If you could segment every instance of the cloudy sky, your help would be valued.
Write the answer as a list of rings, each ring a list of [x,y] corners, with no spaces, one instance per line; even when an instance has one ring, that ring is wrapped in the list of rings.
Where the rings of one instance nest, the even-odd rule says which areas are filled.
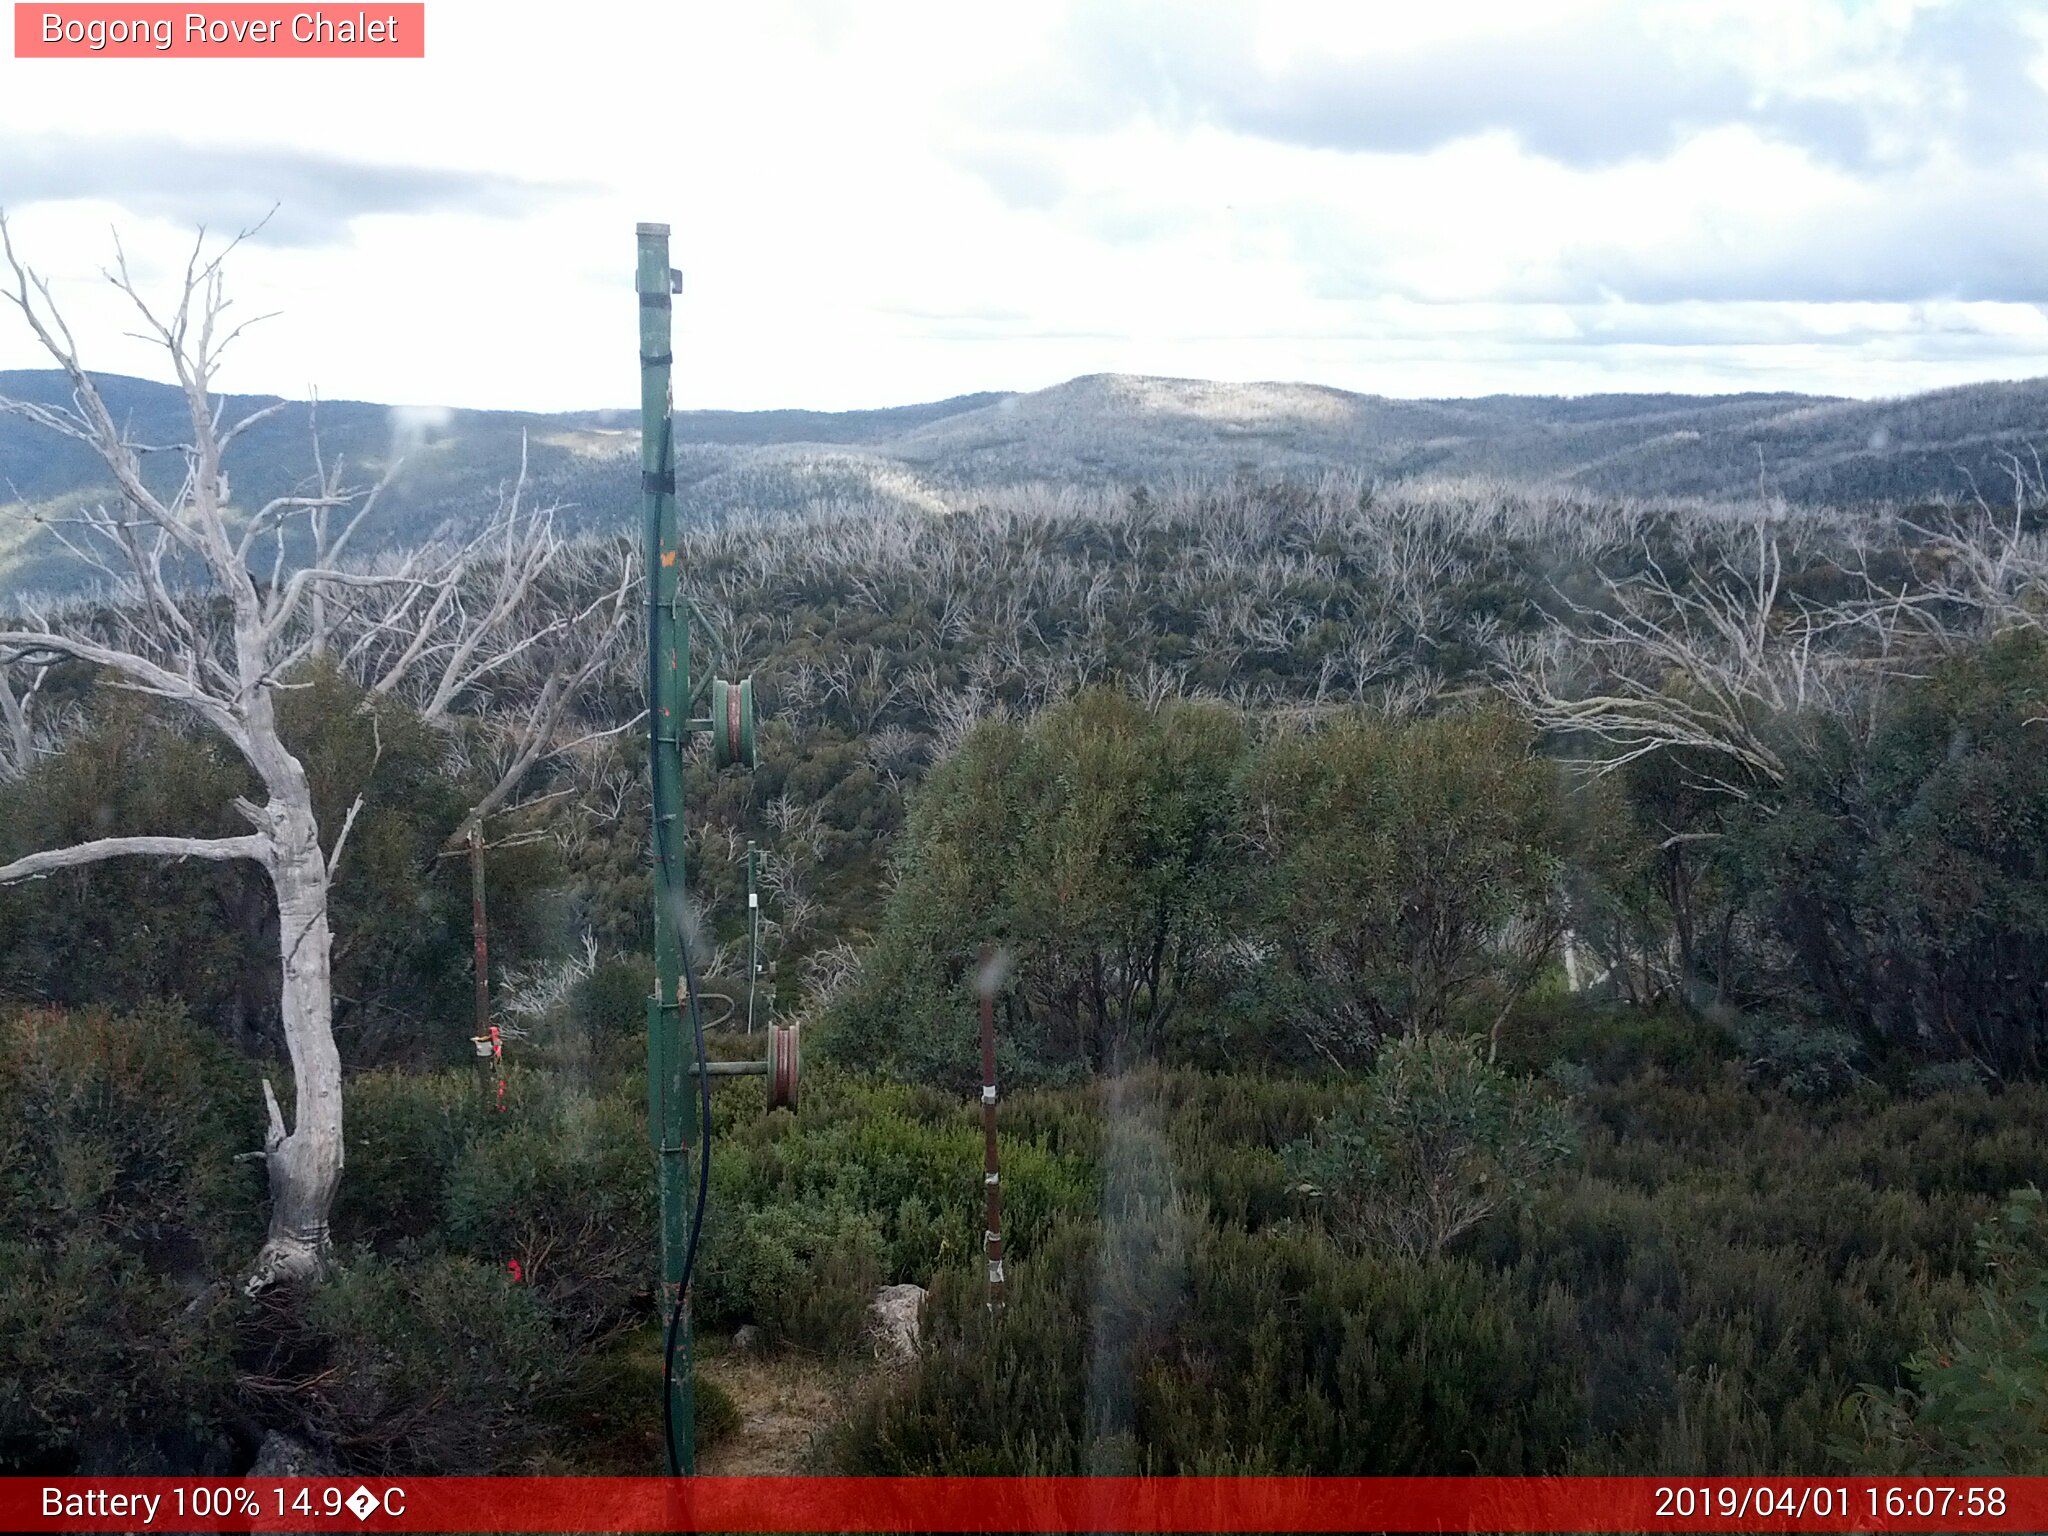
[[[232,390],[551,410],[629,403],[634,397],[633,223],[668,220],[687,285],[679,316],[677,395],[683,405],[854,407],[1049,384],[1094,370],[1320,382],[1391,395],[1786,389],[1865,396],[2048,373],[2048,5],[2007,0],[1639,0],[1422,6],[1349,0],[1097,0],[1005,6],[878,0],[751,0],[745,5],[429,0],[425,61],[0,60],[0,195],[20,249],[51,278],[94,365],[155,374],[97,281],[117,230],[146,282],[170,280],[197,225],[224,232],[278,212],[232,260],[231,285],[243,313],[280,312],[240,342],[221,381]],[[0,368],[37,364],[22,326],[0,313]]]

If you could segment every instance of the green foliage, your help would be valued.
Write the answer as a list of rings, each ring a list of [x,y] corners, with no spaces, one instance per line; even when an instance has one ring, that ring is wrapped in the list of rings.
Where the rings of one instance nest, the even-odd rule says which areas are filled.
[[[978,1071],[974,977],[980,943],[998,942],[1009,956],[1012,980],[1002,996],[1007,1067],[1101,1067],[1127,1049],[1156,1045],[1223,933],[1235,862],[1226,842],[1237,817],[1233,778],[1246,745],[1236,716],[1212,705],[1175,704],[1154,712],[1123,695],[1097,689],[1050,711],[1024,730],[1005,723],[985,724],[931,777],[902,845],[897,883],[865,976],[836,1026],[843,1054],[893,1059],[924,1080],[964,1087]]]
[[[332,668],[313,667],[279,698],[280,732],[307,769],[320,826],[338,831],[357,795],[362,799],[332,891],[337,1032],[350,1065],[439,1063],[466,1054],[473,993],[470,868],[467,858],[442,858],[445,842],[482,790],[473,773],[451,769],[448,741],[399,700],[372,696]],[[553,875],[544,849],[524,846],[488,850],[486,872],[491,964],[498,971],[560,942],[543,928],[540,891]],[[277,970],[273,947],[265,974]]]
[[[1854,1065],[1860,1053],[1858,1039],[1847,1031],[1765,1017],[1759,1020],[1739,1020],[1734,1031],[1748,1058],[1747,1071],[1757,1081],[1769,1083],[1796,1099],[1819,1100],[1844,1092],[1862,1076]]]
[[[1422,1035],[1388,1043],[1363,1081],[1357,1098],[1286,1150],[1289,1171],[1342,1240],[1381,1244],[1414,1257],[1434,1257],[1459,1236],[1497,1212],[1524,1204],[1532,1188],[1573,1152],[1577,1138],[1569,1111],[1548,1093],[1484,1063],[1476,1043],[1446,1035]]]
[[[606,957],[577,985],[571,1014],[575,1023],[586,1033],[594,1046],[623,1035],[644,1038],[647,1002],[652,992],[653,961],[648,955],[630,954]]]
[[[985,723],[927,781],[904,839],[896,884],[862,980],[835,1014],[829,1044],[846,1059],[881,1060],[918,1079],[966,1085],[976,1072],[975,954],[983,940],[1002,945],[1010,966],[1000,1002],[1005,1077],[1096,1071],[1133,1053],[1214,1059],[1247,1048],[1286,1059],[1313,1041],[1325,1056],[1366,1051],[1382,1034],[1441,1027],[1477,1008],[1492,1023],[1539,972],[1556,933],[1551,896],[1558,864],[1554,773],[1530,754],[1527,731],[1490,712],[1398,723],[1357,713],[1254,749],[1241,716],[1215,705],[1175,702],[1153,711],[1122,695],[1094,690],[1048,712],[1027,727]]]
[[[1781,798],[1733,835],[1722,857],[1760,932],[1733,981],[1762,995],[1791,993],[1810,1018],[1830,1028],[1857,1028],[1871,1047],[1916,1061],[1971,1060],[1996,1073],[2036,1075],[2048,1061],[2048,761],[2037,722],[2048,693],[2048,647],[2037,633],[2020,630],[1945,663],[1926,681],[1897,689],[1868,737],[1853,736],[1842,722],[1811,722]]]
[[[822,1353],[857,1345],[866,1326],[866,1307],[878,1283],[927,1282],[934,1273],[980,1252],[983,1146],[977,1111],[958,1100],[826,1071],[807,1084],[799,1114],[755,1120],[741,1108],[722,1124],[714,1156],[714,1188],[697,1285],[698,1314],[711,1326],[759,1323],[775,1335]],[[1066,1211],[1093,1203],[1093,1181],[1077,1157],[1054,1152],[1033,1135],[1005,1132],[1001,1145],[1008,1248],[1031,1253]]]
[[[490,1081],[474,1069],[424,1073],[384,1068],[345,1079],[343,1113],[346,1175],[339,1188],[332,1221],[355,1240],[387,1248],[400,1241],[432,1238],[444,1219],[443,1193],[454,1170],[472,1143],[492,1131],[504,1129],[505,1116],[493,1110]]]
[[[260,1122],[252,1074],[173,1006],[158,1005],[120,1018],[101,1011],[0,1010],[0,1470],[64,1467],[86,1454],[106,1470],[153,1470],[156,1455],[185,1455],[218,1431],[228,1413],[227,1337],[218,1310],[200,1305],[215,1275],[257,1242],[259,1175],[233,1159],[255,1140]]]
[[[704,531],[691,560],[740,612],[772,614],[760,771],[719,777],[691,758],[692,872],[716,940],[737,936],[742,838],[770,849],[786,1003],[827,948],[880,933],[831,1020],[842,1071],[808,1072],[802,1112],[764,1116],[758,1081],[723,1083],[698,1314],[823,1352],[852,1348],[878,1280],[934,1284],[930,1357],[856,1413],[838,1448],[855,1471],[1809,1471],[1913,1458],[1944,1466],[2027,1454],[2039,1407],[2000,1367],[2034,1348],[2032,1282],[1973,1301],[1971,1231],[2039,1170],[2042,911],[2041,646],[2012,637],[1877,696],[1855,723],[1791,714],[1757,723],[1793,771],[1749,804],[1706,785],[1702,762],[1662,752],[1567,798],[1520,729],[1495,713],[1335,708],[1381,696],[1359,636],[1387,632],[1385,691],[1469,675],[1558,588],[1597,600],[1584,560],[1685,562],[1717,533],[1680,514],[1470,498],[1419,503],[1247,488],[1068,517],[1017,507],[888,525],[867,550],[832,529]],[[184,1308],[257,1237],[254,1074],[184,1025],[129,1062],[72,1015],[52,1045],[10,1035],[0,1105],[0,1456],[9,1468],[67,1469],[165,1432],[212,1436],[235,1414],[312,1434],[361,1467],[496,1469],[645,1453],[653,1249],[637,1055],[646,962],[608,960],[534,1036],[584,1035],[589,1092],[517,1066],[503,1114],[478,1070],[410,1071],[463,1047],[469,1008],[467,866],[433,857],[468,789],[434,734],[327,675],[283,699],[329,824],[368,785],[335,902],[349,1142],[337,1227],[366,1242],[328,1301]],[[180,996],[237,1044],[263,1050],[276,937],[254,872],[127,862],[0,893],[0,992],[66,998]],[[240,767],[132,700],[101,695],[72,751],[0,794],[0,855],[106,831],[218,831]],[[608,953],[646,944],[644,805],[605,821],[563,799],[564,845],[492,856],[493,958],[541,949],[539,885],[562,881]],[[981,1309],[974,963],[984,937],[1009,950],[1000,1034],[1010,1309]],[[1087,693],[1037,715],[1061,685],[1004,654],[1019,593],[1058,663],[1155,691],[1225,694],[1258,709]],[[1915,1395],[1893,1440],[1837,1445],[1843,1398],[1912,1359]],[[1543,969],[1560,895],[1607,973],[1594,1004]],[[1392,538],[1427,538],[1447,563],[1426,604],[1383,581]],[[1514,1196],[1460,1233],[1401,1215],[1474,1188]],[[1584,1158],[1569,1177],[1544,1164],[1564,1139],[1542,1076],[1577,1096]],[[1237,613],[1307,620],[1273,649],[1232,640]],[[1455,1036],[1492,1028],[1507,1067],[1490,1073]],[[1001,714],[949,754],[957,702]],[[1333,1229],[1302,1219],[1302,1180],[1322,1186]],[[1271,1075],[1371,1057],[1367,1077]],[[1788,535],[1801,591],[1829,577]],[[617,772],[644,777],[643,745],[622,739]],[[491,1401],[525,1401],[532,1426],[491,1417]]]
[[[1548,958],[1555,931],[1552,894],[1561,855],[1554,769],[1532,755],[1530,733],[1504,715],[1484,711],[1405,723],[1356,712],[1315,733],[1277,739],[1261,753],[1249,788],[1249,816],[1259,863],[1269,868],[1261,933],[1285,955],[1307,1027],[1339,1051],[1362,1052],[1384,1035],[1443,1028],[1476,1000],[1492,993],[1496,1008],[1514,999]]]
[[[74,1231],[47,1243],[31,1243],[0,1234],[0,1473],[69,1470],[88,1456],[104,1471],[152,1472],[166,1469],[155,1457],[190,1455],[190,1447],[217,1434],[230,1415],[231,1384],[227,1334],[216,1314],[187,1315],[193,1295],[179,1277],[153,1269],[144,1259],[92,1231]]]
[[[736,1210],[721,1208],[717,1234],[700,1258],[696,1292],[706,1326],[756,1321],[775,1338],[818,1353],[844,1353],[858,1346],[865,1325],[866,1309],[881,1275],[882,1238],[877,1221],[865,1212],[819,1201]]]
[[[843,1469],[882,1474],[1287,1473],[1375,1474],[1522,1470],[1562,1461],[1583,1417],[1567,1355],[1569,1318],[1554,1304],[1534,1314],[1509,1280],[1464,1263],[1421,1268],[1405,1258],[1349,1259],[1313,1233],[1280,1230],[1254,1238],[1167,1209],[1132,1228],[1075,1226],[1018,1273],[1003,1313],[991,1318],[971,1277],[949,1277],[927,1308],[928,1351],[917,1376],[904,1390],[879,1397],[843,1429],[834,1450]]]
[[[651,1170],[641,1098],[629,1088],[595,1095],[516,1068],[507,1075],[506,1108],[495,1108],[494,1077],[470,1068],[424,1074],[385,1070],[352,1078],[344,1093],[348,1167],[335,1217],[357,1240],[395,1258],[438,1244],[499,1269],[515,1263],[552,1324],[576,1348],[594,1348],[643,1317],[652,1272],[655,1235]]]
[[[566,1341],[580,1347],[632,1326],[647,1290],[656,1233],[653,1188],[642,1107],[620,1095],[600,1100],[571,1094],[550,1105],[525,1105],[519,1123],[498,1134],[474,1139],[448,1174],[441,1222],[448,1242],[485,1263],[519,1263],[526,1286]]]
[[[283,1295],[267,1301],[244,1343],[242,1388],[263,1420],[325,1446],[348,1466],[362,1471],[494,1474],[529,1470],[552,1431],[548,1410],[571,1384],[571,1360],[534,1289],[514,1283],[503,1268],[452,1255],[418,1258],[402,1266],[359,1253],[329,1283],[308,1295]]]
[[[1683,1084],[1656,1066],[1586,1090],[1581,1173],[1531,1184],[1526,1201],[1436,1256],[1344,1243],[1283,1216],[1241,1223],[1211,1199],[1231,1168],[1299,1140],[1347,1097],[1323,1082],[1137,1073],[1112,1097],[1093,1087],[1023,1095],[1009,1106],[1037,1132],[1075,1147],[1096,1115],[1106,1194],[1094,1215],[1080,1209],[1011,1269],[1010,1306],[989,1318],[971,1265],[941,1273],[926,1317],[930,1344],[916,1373],[863,1403],[833,1443],[841,1469],[866,1473],[1089,1472],[1625,1473],[1852,1469],[1874,1458],[1838,1444],[1840,1406],[1859,1382],[1882,1378],[1936,1323],[1965,1310],[1971,1232],[2011,1182],[2039,1164],[2035,1140],[2048,1126],[2048,1097],[2039,1088],[1916,1099],[1844,1098],[1813,1106],[1753,1090],[1723,1057],[1709,1056]]]
[[[1012,1303],[999,1319],[981,1308],[977,1109],[938,1090],[820,1071],[799,1114],[761,1115],[752,1081],[721,1097],[714,1205],[696,1293],[702,1323],[761,1322],[791,1346],[832,1354],[856,1347],[873,1284],[903,1278],[933,1285],[926,1357],[851,1415],[833,1454],[857,1471],[1779,1471],[1873,1465],[1895,1450],[1841,1448],[1839,1408],[1858,1383],[1884,1380],[1928,1338],[1970,1338],[1971,1231],[2038,1168],[2048,1097],[2036,1086],[1889,1097],[1872,1085],[1814,1104],[1748,1086],[1707,1027],[1672,1015],[1638,1027],[1630,1054],[1599,1058],[1583,1091],[1581,1172],[1527,1180],[1525,1198],[1438,1253],[1350,1242],[1297,1219],[1288,1152],[1346,1122],[1368,1143],[1381,1117],[1411,1116],[1447,1083],[1454,1128],[1539,1089],[1480,1068],[1461,1041],[1432,1035],[1390,1045],[1376,1082],[1150,1069],[1007,1097],[1002,1108]],[[493,1110],[487,1082],[468,1069],[429,1075],[373,1072],[352,1080],[350,1168],[388,1204],[330,1294],[202,1308],[183,1322],[187,1283],[156,1270],[151,1250],[104,1234],[155,1229],[188,1197],[175,1179],[117,1180],[60,1241],[33,1239],[17,1213],[0,1239],[0,1433],[13,1468],[67,1469],[102,1446],[273,1425],[304,1435],[362,1470],[490,1470],[643,1465],[652,1410],[646,1161],[634,1084],[592,1099],[515,1072],[510,1110]],[[15,1036],[15,1081],[109,1070],[84,1024],[61,1036]],[[1540,1060],[1570,1062],[1628,1015],[1560,1013],[1517,1039]],[[55,1168],[60,1115],[17,1112],[6,1167]],[[205,1109],[205,1084],[173,1056],[121,1089],[143,1100],[160,1077]],[[181,1025],[164,1037],[200,1061],[228,1059],[203,1033]],[[243,1143],[249,1110],[220,1120],[218,1166]],[[533,1262],[522,1285],[503,1266],[508,1244]],[[113,1315],[163,1323],[108,1331]]]
[[[470,988],[470,895],[467,863],[439,858],[441,845],[472,800],[476,787],[445,767],[446,743],[400,701],[372,696],[330,668],[314,666],[279,695],[279,729],[306,767],[321,827],[337,833],[353,801],[363,797],[331,895],[336,1029],[350,1064],[444,1061],[464,1047]],[[277,1001],[280,971],[274,900],[263,872],[251,863],[122,859],[53,874],[30,884],[0,888],[0,996],[121,1007],[152,997],[174,998],[245,1050],[282,1054]],[[227,836],[247,831],[231,801],[255,793],[248,770],[222,741],[133,696],[100,688],[90,695],[86,726],[0,798],[0,863],[27,852],[113,835]],[[495,850],[488,871],[494,964],[514,963],[548,943],[539,928],[537,892],[551,873],[539,848]]]
[[[190,1260],[213,1255],[252,1229],[259,1178],[233,1159],[257,1140],[261,1124],[254,1073],[168,1004],[117,1017],[100,1009],[66,1013],[50,1010],[0,1010],[0,1231],[47,1242],[83,1230],[120,1243],[189,1248]]]
[[[237,864],[123,859],[0,889],[0,998],[122,1007],[166,995],[224,1009],[239,993],[246,972],[262,968],[244,954],[246,917],[253,894],[258,925],[263,913],[260,873]],[[52,757],[0,793],[0,863],[34,851],[110,836],[147,834],[225,836],[245,831],[230,802],[248,786],[237,764],[211,737],[169,721],[137,696],[100,690],[93,696],[91,722]]]
[[[1593,1081],[1612,1086],[1637,1076],[1654,1076],[1694,1087],[1706,1087],[1719,1080],[1738,1049],[1728,1029],[1670,1003],[1653,1008],[1619,1006],[1552,987],[1527,997],[1517,1008],[1500,1056],[1501,1063],[1522,1070],[1569,1068]]]
[[[1866,1385],[1854,1405],[1864,1438],[1853,1450],[1888,1455],[1896,1467],[1925,1475],[1963,1473],[2041,1476],[2048,1471],[2048,1228],[2041,1191],[2032,1185],[2014,1192],[1999,1213],[1979,1230],[1975,1247],[1984,1275],[1944,1342],[1925,1347],[1905,1363],[1913,1385],[1890,1390]]]
[[[692,1379],[693,1424],[696,1448],[700,1453],[728,1438],[739,1429],[742,1419],[740,1407],[725,1386],[697,1371]]]

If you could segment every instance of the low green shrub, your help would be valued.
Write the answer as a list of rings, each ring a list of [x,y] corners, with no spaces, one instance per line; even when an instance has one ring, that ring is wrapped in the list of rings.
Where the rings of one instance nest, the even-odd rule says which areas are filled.
[[[1888,1388],[1866,1384],[1855,1405],[1862,1436],[1851,1444],[1891,1470],[1922,1474],[2041,1475],[2048,1472],[2048,1218],[2040,1189],[2031,1185],[2012,1194],[2001,1211],[1979,1229],[1976,1249],[1984,1274],[1947,1336],[1924,1347],[1904,1364],[1912,1384]]]
[[[204,1460],[233,1417],[225,1314],[207,1303],[221,1277],[254,1254],[262,1232],[260,1171],[235,1157],[257,1141],[256,1073],[173,1005],[153,1005],[121,1016],[101,1010],[0,1010],[0,1472],[226,1470]]]
[[[741,1427],[742,1415],[739,1406],[729,1390],[700,1371],[694,1374],[692,1380],[693,1423],[696,1448],[700,1453],[727,1439]]]
[[[504,1269],[516,1261],[523,1282],[567,1341],[580,1347],[633,1325],[643,1308],[653,1272],[657,1228],[652,1173],[642,1107],[620,1097],[567,1096],[467,1145],[447,1174],[442,1208],[445,1240],[468,1256]]]
[[[1440,1035],[1418,1035],[1388,1042],[1360,1086],[1359,1096],[1286,1150],[1287,1171],[1342,1241],[1381,1244],[1414,1257],[1432,1257],[1481,1221],[1524,1202],[1533,1186],[1570,1156],[1577,1144],[1576,1128],[1567,1107],[1538,1085],[1518,1080],[1481,1060],[1478,1042]]]
[[[846,1205],[804,1201],[763,1206],[721,1205],[715,1218],[709,1219],[692,1292],[697,1316],[704,1325],[716,1327],[755,1322],[778,1340],[823,1354],[844,1353],[857,1347],[865,1330],[867,1306],[882,1276],[883,1239],[879,1224],[870,1214]]]
[[[1856,1037],[1848,1031],[1768,1016],[1739,1022],[1732,1031],[1745,1056],[1745,1071],[1752,1081],[1772,1086],[1795,1099],[1814,1103],[1843,1093],[1865,1077],[1856,1065],[1863,1051]]]
[[[1599,1003],[1569,993],[1527,1000],[1517,1009],[1503,1037],[1502,1064],[1518,1070],[1546,1070],[1555,1062],[1577,1067],[1600,1083],[1613,1084],[1649,1073],[1691,1085],[1704,1085],[1723,1075],[1740,1050],[1729,1032],[1715,1023],[1674,1006],[1631,1008]]]
[[[33,1244],[0,1234],[0,1474],[79,1471],[150,1473],[225,1471],[226,1467],[193,1464],[194,1448],[221,1436],[235,1415],[227,1328],[220,1308],[188,1312],[191,1292],[96,1232],[85,1230]]]
[[[117,1242],[189,1249],[195,1257],[221,1258],[259,1233],[260,1173],[235,1157],[259,1144],[261,1127],[257,1071],[188,1020],[177,1005],[156,1004],[120,1016],[104,1010],[0,1010],[0,1232],[48,1240],[85,1229]]]
[[[344,1083],[345,1174],[338,1191],[332,1222],[342,1238],[387,1247],[397,1242],[430,1239],[443,1219],[444,1191],[452,1171],[474,1141],[506,1126],[494,1106],[493,1080],[470,1067],[426,1072],[379,1070],[351,1076]]]
[[[618,1037],[645,1038],[647,1005],[653,990],[654,963],[645,955],[614,955],[601,960],[575,988],[570,1007],[572,1022],[585,1032],[594,1045]]]
[[[990,1318],[972,1265],[941,1273],[927,1315],[929,1347],[917,1370],[860,1405],[830,1446],[841,1469],[865,1473],[1156,1471],[1763,1473],[1880,1468],[1880,1456],[1841,1447],[1841,1408],[1862,1382],[1883,1380],[1968,1308],[1974,1230],[2038,1161],[2048,1129],[2048,1090],[2031,1086],[1894,1099],[1869,1087],[1817,1104],[1746,1085],[1716,1048],[1696,1056],[1701,1077],[1683,1082],[1659,1067],[1583,1092],[1579,1166],[1530,1182],[1525,1199],[1435,1257],[1346,1243],[1255,1204],[1268,1159],[1359,1092],[1334,1082],[1143,1072],[1121,1084],[1021,1095],[1004,1110],[1061,1151],[1088,1145],[1101,1166],[1102,1202],[1077,1208],[1010,1270],[1009,1306]]]
[[[530,1470],[538,1464],[551,1430],[551,1411],[572,1389],[572,1360],[534,1288],[515,1283],[504,1268],[450,1254],[396,1264],[361,1250],[341,1264],[331,1281],[311,1293],[268,1296],[243,1332],[241,1388],[259,1420],[309,1440],[352,1470],[383,1473],[500,1474]]]

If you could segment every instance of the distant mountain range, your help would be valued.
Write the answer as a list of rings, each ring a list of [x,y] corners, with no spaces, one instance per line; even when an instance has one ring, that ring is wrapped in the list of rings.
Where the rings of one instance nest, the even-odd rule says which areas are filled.
[[[1967,386],[1881,402],[1791,394],[1532,396],[1407,401],[1303,384],[1241,384],[1094,374],[1037,392],[975,394],[927,404],[863,411],[686,411],[677,418],[679,495],[686,517],[906,504],[942,512],[1019,482],[1122,487],[1248,476],[1260,481],[1350,468],[1389,480],[1474,476],[1575,487],[1602,494],[1740,499],[1768,493],[1798,503],[1919,502],[1946,495],[2010,498],[2009,455],[2035,470],[2035,451],[2048,443],[2048,379]],[[637,412],[533,413],[419,410],[337,400],[318,406],[321,445],[370,480],[395,453],[405,457],[372,545],[401,545],[484,516],[516,471],[525,434],[532,495],[565,504],[570,528],[629,526],[638,509]],[[70,562],[25,517],[105,493],[87,452],[22,420],[0,414],[0,580],[15,590],[72,585]],[[312,465],[308,411],[294,407],[252,429],[228,460],[236,502],[251,507],[300,483]],[[140,441],[169,442],[183,436],[183,401],[169,386],[109,374],[97,378],[107,402]],[[0,395],[49,403],[69,400],[61,374],[0,371]],[[228,398],[231,418],[268,400]]]

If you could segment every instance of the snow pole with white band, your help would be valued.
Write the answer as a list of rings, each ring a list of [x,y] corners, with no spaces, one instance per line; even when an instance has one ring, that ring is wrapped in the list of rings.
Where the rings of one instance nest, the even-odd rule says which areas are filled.
[[[1002,1307],[1004,1287],[999,1156],[997,1136],[997,1089],[995,1060],[993,1006],[998,967],[993,947],[983,944],[978,975],[981,1017],[982,1087],[981,1096],[985,1149],[985,1219],[984,1246],[987,1269],[987,1306],[992,1310]]]

